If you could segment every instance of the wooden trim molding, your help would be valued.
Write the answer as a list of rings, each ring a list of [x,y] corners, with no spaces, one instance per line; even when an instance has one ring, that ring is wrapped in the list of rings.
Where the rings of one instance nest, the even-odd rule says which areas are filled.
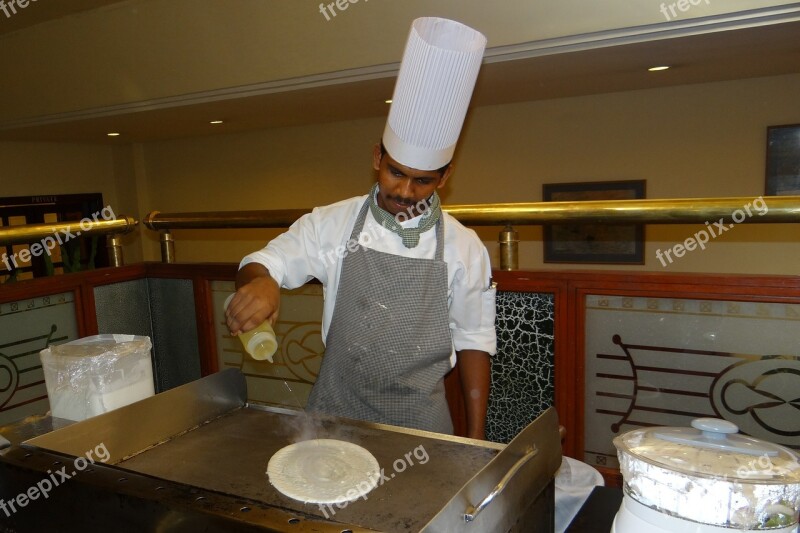
[[[201,375],[206,376],[219,371],[216,345],[216,325],[214,321],[214,313],[210,280],[199,276],[192,277],[194,294],[196,319],[198,335],[198,347],[200,359]]]

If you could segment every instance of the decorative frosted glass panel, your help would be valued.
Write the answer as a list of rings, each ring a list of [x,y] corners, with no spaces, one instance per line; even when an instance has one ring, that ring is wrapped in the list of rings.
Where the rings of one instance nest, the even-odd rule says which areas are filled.
[[[318,374],[324,351],[321,335],[321,322],[323,302],[322,286],[318,284],[308,284],[296,290],[282,292],[279,320],[274,329],[278,342],[278,350],[273,359],[274,363],[253,360],[244,350],[239,339],[230,335],[224,318],[223,305],[225,300],[234,290],[234,282],[215,281],[211,284],[219,366],[220,370],[233,367],[240,369],[246,377],[248,390],[248,401],[281,405],[296,408],[305,407],[309,394]]]
[[[591,464],[618,468],[612,440],[616,435],[640,427],[662,425],[688,426],[694,417],[720,417],[737,424],[741,431],[758,438],[800,449],[800,305],[792,304],[589,295],[586,299],[585,438],[584,459]]]
[[[30,415],[48,413],[49,405],[39,352],[51,344],[58,344],[78,338],[77,326],[72,292],[0,304],[0,425],[13,422]]]

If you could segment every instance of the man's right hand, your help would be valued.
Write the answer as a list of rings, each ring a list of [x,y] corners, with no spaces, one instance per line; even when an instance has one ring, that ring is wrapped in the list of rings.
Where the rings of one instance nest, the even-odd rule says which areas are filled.
[[[248,331],[256,327],[267,319],[273,326],[278,318],[280,303],[280,288],[278,284],[270,275],[265,267],[256,263],[249,263],[238,271],[236,281],[237,291],[229,304],[225,314],[228,327],[233,335]]]

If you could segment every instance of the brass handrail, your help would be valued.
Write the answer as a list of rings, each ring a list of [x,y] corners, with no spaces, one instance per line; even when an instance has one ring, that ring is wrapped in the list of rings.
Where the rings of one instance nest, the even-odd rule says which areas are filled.
[[[467,226],[507,226],[501,234],[501,269],[514,269],[516,264],[516,240],[511,225],[536,225],[566,223],[647,223],[652,224],[721,223],[795,223],[800,222],[800,196],[752,197],[629,200],[606,200],[566,202],[511,203],[443,206],[442,209]],[[143,222],[148,229],[160,231],[162,261],[169,263],[175,259],[174,240],[170,230],[178,229],[269,228],[285,228],[312,209],[286,209],[278,210],[169,213],[154,211],[148,214]]]
[[[443,206],[444,210],[464,224],[470,226],[523,225],[536,225],[562,223],[628,223],[677,224],[714,222],[720,220],[753,223],[777,223],[800,222],[800,196],[779,196],[755,199],[748,197],[627,200],[605,200],[570,202],[549,202]],[[742,220],[738,220],[737,212],[741,212]]]
[[[0,246],[15,244],[39,243],[46,248],[45,242],[52,238],[53,246],[64,243],[76,237],[88,235],[106,235],[108,240],[109,263],[114,266],[122,266],[122,250],[119,236],[133,231],[139,222],[132,217],[123,215],[111,220],[96,220],[84,219],[80,221],[69,221],[54,223],[47,223],[0,227]]]
[[[750,197],[629,200],[606,200],[571,202],[504,203],[494,204],[446,205],[441,208],[466,225],[473,226],[534,225],[561,223],[630,223],[675,224],[713,222],[723,219],[729,222],[737,211],[741,211],[746,223],[777,223],[800,222],[800,196],[775,196],[761,198],[767,208],[762,211],[753,206],[755,200]],[[157,211],[150,212],[143,221],[145,226],[152,230],[246,228],[285,228],[312,209],[280,210],[165,213]],[[748,206],[751,214],[746,213],[744,206]]]
[[[262,228],[287,228],[303,215],[311,212],[311,208],[305,209],[273,210],[205,212],[163,213],[156,211],[150,212],[142,221],[146,228],[153,230],[190,229]]]

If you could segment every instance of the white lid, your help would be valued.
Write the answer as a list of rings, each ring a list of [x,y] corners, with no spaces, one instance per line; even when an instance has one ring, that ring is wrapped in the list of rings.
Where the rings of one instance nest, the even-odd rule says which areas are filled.
[[[702,418],[692,421],[693,428],[671,427],[657,427],[631,431],[614,439],[614,445],[622,452],[657,466],[689,475],[722,479],[744,483],[765,483],[800,484],[800,457],[793,451],[785,447],[744,435],[737,434],[739,428],[734,424],[723,420]]]
[[[463,124],[486,46],[486,37],[476,30],[455,21],[434,17],[418,18],[413,22],[401,65],[382,142],[393,159],[404,165],[418,170],[437,170],[451,161]]]

